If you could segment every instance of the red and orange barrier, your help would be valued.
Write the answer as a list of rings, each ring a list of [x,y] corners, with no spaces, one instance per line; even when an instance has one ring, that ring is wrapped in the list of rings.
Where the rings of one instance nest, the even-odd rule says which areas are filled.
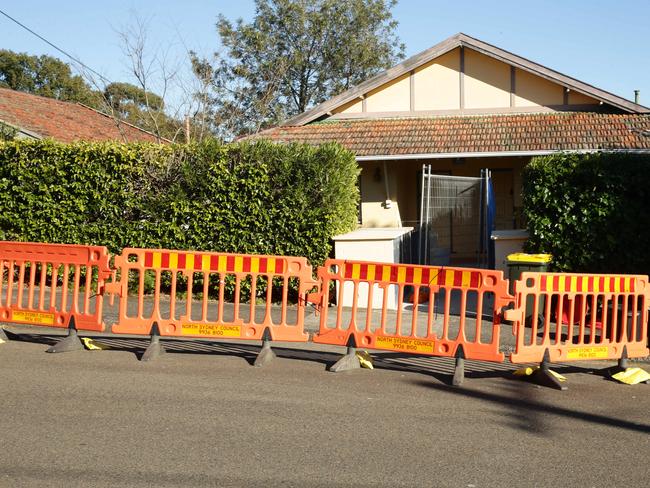
[[[95,246],[10,242],[0,242],[0,321],[64,328],[68,327],[70,317],[74,315],[77,329],[100,331],[104,330],[102,319],[104,282],[110,275],[108,252],[105,247]]]
[[[268,329],[271,340],[294,341],[307,341],[308,336],[304,331],[305,296],[317,283],[313,281],[311,267],[305,258],[293,257],[259,256],[202,252],[138,249],[126,248],[120,256],[115,256],[115,264],[120,276],[119,281],[107,285],[107,292],[120,296],[118,321],[112,328],[114,333],[149,334],[153,322],[157,322],[161,335],[192,337],[261,340]],[[292,306],[289,298],[290,282],[298,282],[298,301]],[[147,311],[144,298],[150,291],[154,303]],[[257,292],[260,283],[266,288],[262,305]],[[272,307],[275,301],[281,308],[274,318]],[[169,286],[169,296],[163,295],[163,286]],[[274,287],[282,289],[278,296],[274,296]],[[248,296],[248,303],[243,303],[243,295]],[[224,307],[228,301],[232,306]],[[228,285],[233,289],[226,292]]]
[[[477,269],[440,267],[333,260],[329,260],[318,271],[322,291],[320,331],[312,340],[319,343],[388,350],[435,356],[456,356],[461,345],[465,358],[502,362],[504,357],[499,350],[499,336],[500,310],[513,300],[508,294],[508,286],[501,271]],[[335,309],[328,311],[329,299],[327,291],[332,283],[336,284],[337,304]],[[344,305],[344,294],[351,294],[353,298],[349,311]],[[488,312],[490,319],[486,325],[483,320],[484,312]],[[394,312],[390,310],[389,302],[395,300]],[[411,294],[411,300],[405,300],[407,292]],[[410,319],[404,320],[404,314],[410,314]],[[420,315],[425,315],[426,321],[419,320]],[[420,310],[420,304],[427,309]]]
[[[547,360],[551,362],[598,359],[620,359],[625,348],[628,357],[644,357],[648,355],[648,301],[650,294],[647,276],[525,272],[515,284],[516,306],[505,313],[505,319],[513,321],[513,331],[516,335],[516,350],[511,356],[512,363],[538,362],[543,360],[547,350]]]

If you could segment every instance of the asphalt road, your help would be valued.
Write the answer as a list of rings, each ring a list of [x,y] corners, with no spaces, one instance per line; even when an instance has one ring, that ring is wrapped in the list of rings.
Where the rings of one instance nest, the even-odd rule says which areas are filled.
[[[467,361],[467,379],[462,389],[447,386],[454,361],[446,358],[404,358],[390,352],[376,355],[376,369],[334,374],[325,368],[336,360],[339,349],[306,344],[303,349],[277,347],[278,359],[264,368],[251,367],[258,345],[164,341],[169,352],[154,363],[137,361],[146,341],[119,337],[103,340],[115,350],[48,354],[43,352],[54,340],[25,328],[9,329],[20,332],[0,349],[0,486],[133,487],[276,487],[502,487],[582,487],[647,486],[650,449],[650,385],[628,386],[612,383],[588,367],[556,367],[568,377],[569,391],[559,392],[512,379],[512,366]]]

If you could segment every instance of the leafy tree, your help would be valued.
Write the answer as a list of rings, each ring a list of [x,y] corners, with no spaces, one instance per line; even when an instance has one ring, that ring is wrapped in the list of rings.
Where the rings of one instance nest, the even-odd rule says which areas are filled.
[[[179,130],[180,124],[165,113],[165,107],[163,98],[155,93],[147,91],[130,83],[116,82],[106,86],[103,93],[105,102],[107,103],[115,117],[152,132],[162,137],[173,139]]]
[[[397,22],[393,19],[391,10],[397,0],[255,0],[256,12],[252,23],[245,23],[241,18],[234,23],[220,15],[216,27],[226,55],[215,54],[214,60],[201,59],[193,54],[194,73],[211,88],[210,111],[215,124],[220,126],[222,135],[240,135],[254,132],[305,110],[389,67],[403,57],[404,48],[395,33]]]
[[[0,86],[64,101],[79,102],[97,108],[101,102],[101,96],[87,85],[81,76],[73,75],[68,64],[54,57],[46,55],[32,56],[25,53],[19,53],[2,49],[0,53]]]

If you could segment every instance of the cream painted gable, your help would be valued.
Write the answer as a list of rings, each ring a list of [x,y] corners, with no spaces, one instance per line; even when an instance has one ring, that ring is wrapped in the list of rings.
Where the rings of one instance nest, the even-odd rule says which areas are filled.
[[[428,49],[284,122],[282,126],[299,126],[326,119],[401,117],[415,117],[441,115],[497,114],[563,111],[585,111],[647,114],[650,109],[477,39],[462,33],[458,33]]]
[[[466,47],[458,47],[389,82],[361,95],[357,99],[332,109],[331,113],[340,117],[361,117],[373,114],[399,115],[437,112],[452,113],[457,112],[506,113],[535,109],[558,110],[582,110],[587,106],[593,107],[599,104],[599,100],[565,88],[559,84]]]

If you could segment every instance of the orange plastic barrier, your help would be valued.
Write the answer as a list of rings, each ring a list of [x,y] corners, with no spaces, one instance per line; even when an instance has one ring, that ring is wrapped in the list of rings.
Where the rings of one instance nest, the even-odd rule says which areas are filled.
[[[95,246],[12,242],[2,241],[0,245],[0,321],[66,328],[70,318],[74,314],[77,329],[104,331],[102,319],[103,303],[102,293],[105,281],[110,275],[108,252],[105,247]]]
[[[508,286],[501,271],[477,269],[440,267],[334,260],[329,260],[317,272],[322,282],[321,315],[320,330],[313,340],[319,343],[388,350],[436,356],[455,356],[462,345],[464,358],[502,362],[505,356],[499,351],[500,310],[514,299],[508,295]],[[328,310],[330,299],[327,293],[332,283],[336,284],[337,305],[335,309]],[[483,311],[489,311],[490,320],[483,320]]]
[[[312,279],[312,269],[305,258],[243,255],[203,252],[137,249],[126,248],[120,256],[115,256],[115,265],[120,275],[119,281],[107,284],[106,291],[120,296],[118,322],[111,327],[115,333],[149,334],[154,321],[158,323],[161,336],[175,336],[260,340],[268,328],[272,340],[293,341],[308,341],[308,335],[304,331],[305,294],[318,284]],[[291,305],[289,295],[290,282],[298,282],[297,304]],[[260,285],[266,287],[262,304],[258,304],[257,291]],[[232,300],[227,301],[226,286],[232,286]],[[279,312],[272,306],[274,302],[281,306]],[[243,296],[249,303],[243,303]]]
[[[516,335],[516,351],[510,356],[513,363],[537,362],[542,361],[545,351],[549,351],[550,362],[621,358],[626,346],[628,357],[646,357],[649,353],[647,346],[648,330],[648,299],[650,291],[647,276],[524,272],[515,284],[516,308],[505,312],[505,319],[513,321],[513,331]]]

